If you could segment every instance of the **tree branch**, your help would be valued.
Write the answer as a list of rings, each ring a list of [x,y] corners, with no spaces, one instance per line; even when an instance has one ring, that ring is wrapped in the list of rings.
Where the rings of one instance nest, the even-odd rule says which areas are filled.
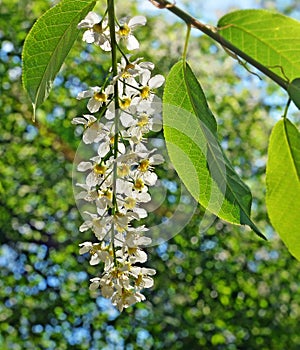
[[[243,59],[250,64],[255,67],[263,73],[270,78],[280,86],[286,90],[288,86],[288,81],[285,80],[251,57],[232,44],[220,35],[218,31],[218,28],[208,25],[202,23],[193,17],[176,6],[175,7],[175,3],[172,3],[166,0],[149,0],[152,4],[161,9],[165,8],[187,23],[186,24],[198,29],[210,37],[217,42],[223,47],[229,50],[235,54]]]

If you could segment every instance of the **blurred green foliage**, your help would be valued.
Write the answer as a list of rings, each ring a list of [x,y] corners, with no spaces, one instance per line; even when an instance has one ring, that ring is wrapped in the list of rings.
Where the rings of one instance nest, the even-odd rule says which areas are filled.
[[[75,204],[72,191],[72,160],[80,140],[79,131],[70,122],[72,118],[86,112],[85,103],[75,100],[77,92],[88,85],[100,84],[109,65],[108,57],[85,46],[78,40],[56,82],[49,99],[37,113],[37,123],[33,124],[31,106],[21,86],[21,52],[24,39],[35,19],[54,3],[49,0],[28,1],[3,0],[0,11],[0,88],[1,92],[0,169],[0,349],[128,349],[300,349],[299,323],[300,319],[299,263],[291,257],[269,225],[264,205],[265,171],[267,140],[275,118],[279,118],[285,102],[284,95],[274,85],[262,82],[237,65],[208,39],[202,36],[192,38],[189,51],[189,59],[203,86],[214,114],[218,118],[220,141],[237,170],[250,186],[254,196],[254,219],[269,238],[268,242],[262,241],[251,231],[238,227],[229,226],[218,220],[204,233],[199,231],[203,211],[199,207],[192,220],[181,233],[162,245],[149,249],[150,257],[149,266],[157,269],[154,288],[147,293],[147,301],[136,305],[119,314],[106,299],[89,293],[89,278],[97,273],[96,269],[88,264],[87,257],[78,255],[78,244],[91,238],[90,233],[79,233],[78,228],[82,221]],[[143,57],[156,63],[156,71],[165,75],[181,53],[184,34],[183,24],[164,19],[164,11],[156,10],[148,25],[139,32]],[[137,13],[136,3],[119,1],[118,14]],[[160,176],[173,183],[178,180],[165,167],[160,170]],[[160,209],[162,215],[167,215],[173,203],[167,201]],[[177,186],[168,189],[170,195],[179,196]],[[104,8],[104,2],[100,1],[96,7],[101,12]],[[153,214],[149,220],[158,219]]]

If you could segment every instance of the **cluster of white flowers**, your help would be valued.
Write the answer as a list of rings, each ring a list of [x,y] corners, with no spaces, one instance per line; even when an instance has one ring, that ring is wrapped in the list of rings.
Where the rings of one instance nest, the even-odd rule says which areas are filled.
[[[103,265],[99,276],[91,279],[90,290],[100,289],[102,296],[110,298],[120,311],[145,298],[140,290],[154,286],[152,276],[157,272],[153,269],[139,266],[147,261],[147,254],[142,248],[151,244],[151,239],[144,235],[147,231],[147,227],[137,225],[140,219],[147,217],[147,212],[140,205],[151,200],[148,188],[156,184],[157,176],[154,171],[154,166],[164,161],[162,156],[147,148],[147,140],[145,136],[148,132],[160,130],[161,124],[161,101],[153,91],[164,83],[164,77],[160,75],[150,76],[155,64],[142,61],[141,57],[132,61],[130,56],[121,52],[122,56],[117,68],[118,74],[107,79],[103,87],[95,86],[78,94],[78,99],[88,98],[87,108],[90,113],[73,119],[72,123],[84,125],[83,140],[85,144],[97,145],[97,155],[86,161],[79,163],[78,170],[86,175],[84,183],[77,184],[82,189],[77,197],[94,205],[95,212],[84,212],[89,218],[80,227],[81,232],[91,229],[94,234],[96,242],[85,242],[80,245],[80,254],[90,253],[90,265]],[[106,51],[110,51],[112,45],[107,18],[100,18],[95,12],[91,12],[79,23],[78,28],[86,28],[82,40],[96,45]],[[130,50],[139,49],[139,43],[133,34],[134,28],[146,24],[146,17],[137,16],[130,19],[121,19],[115,24],[116,42]],[[116,83],[119,96],[115,97]],[[117,102],[119,109],[115,108]]]

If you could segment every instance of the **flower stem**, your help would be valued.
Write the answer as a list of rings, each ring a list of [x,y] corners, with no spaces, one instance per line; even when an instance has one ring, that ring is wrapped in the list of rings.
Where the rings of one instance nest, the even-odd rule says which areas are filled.
[[[118,81],[116,81],[114,85],[114,92],[115,114],[114,122],[115,126],[113,148],[113,155],[114,159],[113,170],[113,181],[112,185],[113,195],[112,204],[113,202],[112,214],[113,218],[115,216],[117,209],[116,191],[117,171],[117,164],[116,159],[118,155],[118,145],[119,123],[119,100]],[[109,27],[110,31],[111,43],[111,53],[112,71],[113,77],[117,77],[117,45],[115,27],[115,13],[114,0],[107,0],[108,18]],[[111,242],[113,251],[114,263],[115,267],[117,265],[115,248],[114,241],[114,237],[115,225],[112,221],[111,238]]]

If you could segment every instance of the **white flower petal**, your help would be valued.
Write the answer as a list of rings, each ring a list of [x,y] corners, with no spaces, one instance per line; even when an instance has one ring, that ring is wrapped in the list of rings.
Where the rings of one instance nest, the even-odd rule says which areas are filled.
[[[136,291],[135,296],[138,302],[146,300],[145,296],[142,294],[138,292],[137,293]]]
[[[137,198],[139,202],[146,203],[150,201],[151,199],[151,197],[149,193],[139,193],[137,197]]]
[[[98,180],[96,174],[95,176],[94,172],[91,172],[86,178],[86,183],[89,187],[93,187],[97,185],[98,181],[96,180]]]
[[[75,197],[76,200],[83,199],[85,199],[87,196],[87,192],[86,191],[82,191],[78,193]]]
[[[92,28],[94,24],[100,23],[101,19],[95,12],[91,11],[90,11],[84,19],[79,23],[77,27],[80,29],[81,28]]]
[[[153,70],[155,66],[152,62],[141,62],[139,65],[140,68],[144,69]]]
[[[135,50],[139,48],[139,43],[137,39],[132,35],[130,35],[132,34],[128,35],[127,39],[126,46],[128,50]]]
[[[155,269],[147,268],[142,267],[141,269],[141,273],[145,275],[154,275],[156,274],[156,270]]]
[[[137,26],[145,25],[147,21],[146,17],[142,16],[135,16],[129,20],[128,25],[131,29],[133,29]]]
[[[91,228],[92,226],[92,222],[90,221],[86,221],[79,227],[79,231],[82,232],[84,232]]]
[[[157,179],[157,175],[153,172],[147,172],[144,176],[144,180],[146,184],[152,186],[156,183]]]
[[[87,170],[92,169],[92,167],[93,167],[91,162],[80,162],[77,167],[77,170],[83,172]]]
[[[136,214],[138,214],[139,219],[146,218],[148,215],[147,211],[145,209],[141,208],[135,208],[134,210]]]
[[[122,124],[125,128],[127,128],[133,125],[135,125],[136,121],[130,114],[126,113],[122,113],[120,117],[120,120]]]
[[[150,163],[154,165],[159,164],[160,164],[164,163],[164,159],[162,155],[158,154],[154,154],[156,155],[151,156],[149,160],[150,160]]]
[[[114,289],[111,287],[107,285],[103,285],[102,287],[101,285],[101,293],[103,297],[107,298],[111,298],[114,293]]]
[[[109,85],[105,88],[105,92],[107,95],[112,94],[113,94],[114,90],[114,86],[113,85]]]
[[[155,132],[157,132],[161,130],[162,128],[162,123],[161,116],[155,116],[152,121],[152,125],[150,127],[151,130]]]
[[[149,70],[145,70],[145,72],[144,70],[140,76],[140,82],[142,86],[147,86],[147,84],[151,76],[151,72]]]
[[[104,142],[100,144],[98,149],[98,153],[100,157],[103,157],[108,153],[110,149],[109,144],[108,142]]]
[[[96,40],[95,36],[95,32],[91,29],[90,29],[86,31],[85,31],[83,35],[82,40],[87,43],[90,44],[94,43]]]
[[[124,154],[125,154],[126,150],[126,148],[124,144],[122,143],[118,143],[118,149],[119,153]]]
[[[85,242],[78,245],[81,247],[79,251],[79,255],[80,253],[81,255],[86,253],[90,251],[93,246],[94,245],[90,242]]]
[[[139,249],[136,253],[136,255],[135,255],[137,259],[136,258],[136,262],[138,262],[142,263],[146,262],[148,257],[147,255],[144,251],[140,250]]]
[[[144,277],[143,280],[144,284],[144,288],[151,288],[154,284],[154,282],[152,278],[147,276],[148,277]]]
[[[76,117],[72,119],[71,123],[74,124],[83,124],[83,125],[87,124],[87,120],[82,117]]]
[[[91,98],[88,102],[87,106],[88,110],[92,113],[97,113],[100,108],[102,104],[102,102],[97,101],[93,98]]]
[[[96,265],[100,263],[101,261],[98,255],[97,254],[93,254],[91,257],[90,261],[90,265]]]
[[[99,134],[99,131],[96,125],[95,127],[91,127],[86,130],[83,135],[83,142],[86,144],[90,144],[94,142],[98,142],[96,140]]]
[[[137,240],[137,245],[141,246],[142,245],[147,246],[145,245],[150,245],[152,243],[152,239],[148,237],[139,237]]]
[[[114,119],[115,115],[115,106],[113,101],[109,106],[105,114],[106,115],[104,115],[107,120],[111,120]]]
[[[148,84],[151,89],[160,87],[161,86],[162,86],[165,81],[165,78],[161,75],[156,75],[150,79]]]
[[[102,47],[100,48],[107,52],[111,51],[111,45],[109,41],[108,40],[104,42],[104,43],[98,46]]]
[[[79,93],[78,92],[77,99],[80,99],[78,100],[91,97],[94,95],[94,92],[90,90],[85,90],[87,91],[83,91]]]
[[[89,287],[90,290],[96,290],[100,285],[100,279],[99,278],[95,279],[92,280],[96,280],[92,282]]]
[[[84,114],[83,117],[85,117],[87,120],[89,124],[93,123],[98,120],[97,119],[95,116],[88,114]]]
[[[90,160],[96,163],[100,163],[101,161],[101,157],[99,156],[95,156],[91,158],[90,159]]]

